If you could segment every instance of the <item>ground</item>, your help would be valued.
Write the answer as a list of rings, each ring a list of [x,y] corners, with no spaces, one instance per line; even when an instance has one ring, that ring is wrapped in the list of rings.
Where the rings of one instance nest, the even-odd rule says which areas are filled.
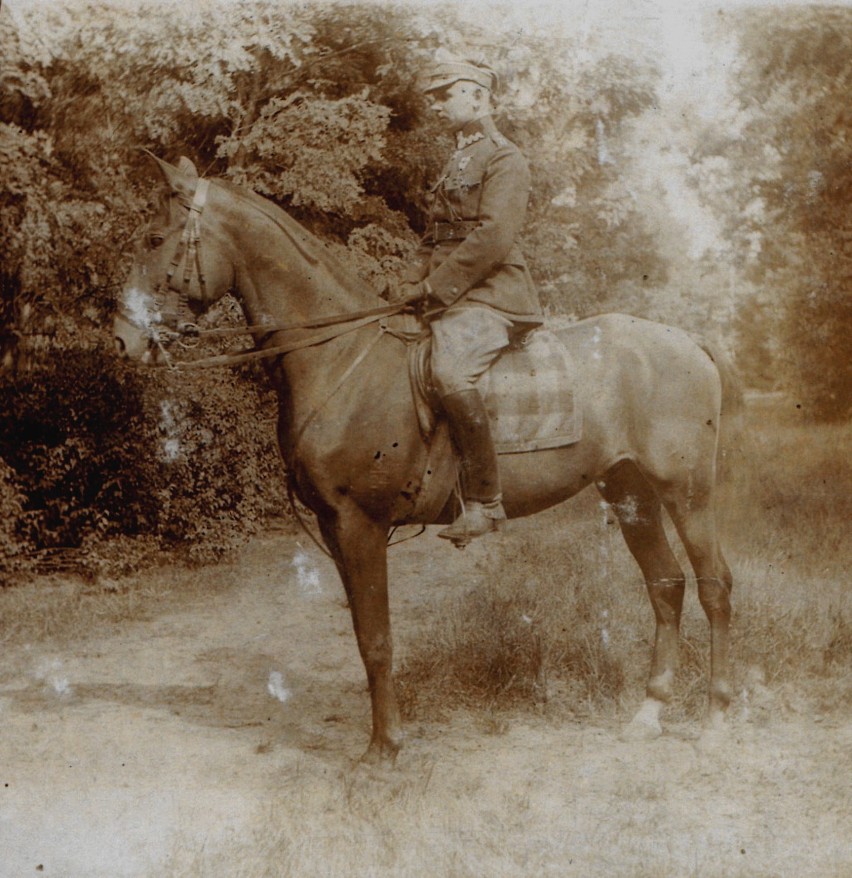
[[[661,739],[627,743],[619,738],[620,717],[569,721],[559,709],[488,715],[458,710],[433,719],[408,722],[406,745],[394,767],[366,767],[356,761],[368,741],[369,711],[364,678],[342,592],[330,562],[302,537],[275,531],[255,539],[237,559],[196,571],[165,568],[138,574],[130,583],[142,593],[138,619],[96,626],[76,637],[7,645],[0,680],[0,876],[258,876],[703,876],[844,876],[852,874],[852,794],[849,773],[852,727],[849,717],[739,702],[724,735],[708,738],[692,723],[669,725]],[[393,609],[398,657],[402,659],[424,633],[434,603],[460,589],[483,547],[457,552],[429,534],[393,550]],[[146,577],[174,583],[173,594],[144,598]]]

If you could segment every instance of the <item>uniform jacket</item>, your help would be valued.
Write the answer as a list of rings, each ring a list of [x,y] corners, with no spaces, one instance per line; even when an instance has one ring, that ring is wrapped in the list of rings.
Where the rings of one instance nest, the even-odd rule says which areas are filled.
[[[467,124],[457,137],[458,146],[432,190],[434,198],[427,229],[415,258],[415,263],[405,279],[414,282],[427,281],[433,295],[447,305],[473,303],[491,306],[517,322],[541,322],[541,308],[537,292],[517,242],[525,218],[530,186],[530,172],[526,161],[518,148],[497,131],[491,117],[487,116]],[[475,227],[460,239],[436,240],[436,223],[475,221]]]

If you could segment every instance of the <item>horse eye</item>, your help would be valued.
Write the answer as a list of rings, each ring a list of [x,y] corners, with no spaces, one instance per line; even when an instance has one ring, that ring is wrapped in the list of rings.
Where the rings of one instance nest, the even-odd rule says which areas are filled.
[[[148,243],[152,248],[156,248],[160,246],[165,241],[165,237],[162,233],[156,232],[151,232],[148,236]]]

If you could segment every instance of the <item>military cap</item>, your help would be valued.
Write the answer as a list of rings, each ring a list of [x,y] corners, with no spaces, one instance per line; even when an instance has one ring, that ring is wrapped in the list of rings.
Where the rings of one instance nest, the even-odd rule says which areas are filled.
[[[428,73],[422,91],[426,93],[447,87],[458,81],[467,81],[472,82],[492,92],[497,84],[497,74],[487,66],[467,61],[444,61],[434,65]]]

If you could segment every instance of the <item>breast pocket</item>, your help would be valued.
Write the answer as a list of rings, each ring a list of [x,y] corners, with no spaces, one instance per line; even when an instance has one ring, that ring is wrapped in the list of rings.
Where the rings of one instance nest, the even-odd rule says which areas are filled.
[[[476,219],[478,215],[478,209],[482,185],[482,176],[466,173],[446,181],[445,188],[446,197],[465,219]]]

